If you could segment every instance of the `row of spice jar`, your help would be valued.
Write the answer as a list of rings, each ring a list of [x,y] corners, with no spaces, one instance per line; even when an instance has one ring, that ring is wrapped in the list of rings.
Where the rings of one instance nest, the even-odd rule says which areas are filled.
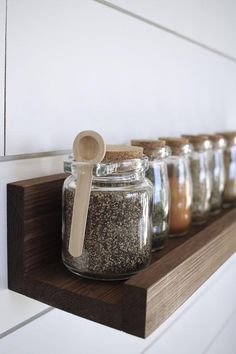
[[[72,257],[68,249],[74,197],[76,185],[79,181],[78,168],[78,163],[70,161],[65,163],[65,172],[73,173],[65,180],[63,190],[63,249],[62,254],[63,262],[69,270],[81,276],[96,279],[109,280],[124,279],[137,272],[149,264],[151,257],[151,251],[163,248],[167,235],[173,237],[185,235],[188,231],[191,223],[202,223],[206,222],[210,214],[220,212],[222,204],[229,206],[236,202],[236,132],[213,135],[184,136],[180,138],[164,137],[157,140],[132,140],[132,146],[108,146],[104,161],[94,166],[92,187],[89,206],[83,251],[81,257]]]

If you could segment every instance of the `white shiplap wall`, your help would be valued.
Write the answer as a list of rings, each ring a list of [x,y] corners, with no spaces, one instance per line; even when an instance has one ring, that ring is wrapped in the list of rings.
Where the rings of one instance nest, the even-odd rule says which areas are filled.
[[[5,0],[0,0],[0,155],[1,157],[4,153],[4,88],[5,84],[4,80],[5,72],[5,22],[6,8],[6,4]]]
[[[7,331],[34,316],[40,312],[45,310],[47,306],[7,290],[7,225],[6,202],[6,184],[18,180],[32,178],[45,175],[49,175],[55,173],[61,173],[63,170],[63,161],[66,156],[56,156],[52,157],[37,158],[13,161],[1,162],[0,160],[0,336]],[[1,347],[0,345],[0,354],[2,354]]]
[[[236,40],[235,2],[231,0],[207,0],[203,1],[171,0],[112,0],[108,1],[78,0],[8,0],[7,64],[6,81],[6,155],[29,153],[69,148],[76,132],[83,129],[98,129],[109,143],[127,142],[134,137],[155,137],[159,135],[172,135],[184,132],[204,132],[226,129],[236,129]],[[7,291],[6,212],[6,183],[17,180],[61,171],[63,156],[0,162],[0,300],[1,304],[0,333],[0,354],[55,352],[65,352],[63,333],[66,339],[71,342],[71,351],[78,347],[77,339],[89,354],[95,347],[97,353],[111,353],[113,346],[133,354],[150,353],[170,354],[174,351],[185,353],[193,352],[191,344],[197,354],[209,353],[216,354],[224,346],[224,354],[235,354],[235,339],[232,333],[235,323],[233,295],[235,291],[235,263],[233,259],[219,271],[221,275],[216,284],[209,281],[199,292],[204,294],[198,301],[193,298],[146,341],[140,340],[55,310],[12,334],[4,336],[38,313],[47,310],[46,306]],[[5,0],[0,0],[0,157],[4,150],[4,46]],[[92,333],[93,340],[88,347],[86,342],[88,333]],[[207,46],[223,53],[219,55],[203,46]],[[182,345],[187,335],[189,340],[184,348]],[[70,327],[78,328],[78,332],[70,332]],[[208,331],[198,323],[207,324]],[[180,36],[186,36],[191,40],[185,40]],[[173,30],[180,35],[170,34]],[[110,8],[114,5],[122,8]],[[160,29],[163,25],[167,30]]]
[[[236,90],[236,64],[224,58],[169,33],[94,1],[72,0],[63,1],[53,0],[23,0],[19,1],[9,0],[8,5],[7,100],[7,154],[16,154],[70,148],[75,132],[88,128],[99,130],[109,143],[127,142],[134,137],[156,137],[160,135],[178,134],[185,132],[199,132],[224,129],[226,117],[235,115],[236,109],[236,101],[234,97]],[[149,9],[149,2],[142,1],[143,7]],[[152,11],[158,14],[158,8],[155,4]]]
[[[168,30],[176,32],[179,36],[184,36],[203,45],[220,52],[225,55],[236,57],[235,25],[236,11],[236,4],[235,0],[148,0],[109,0],[100,2],[105,3],[109,3],[117,6],[125,10],[149,20],[159,25],[164,27]]]
[[[56,173],[63,173],[63,161],[67,156],[56,156],[52,157],[37,158],[14,161],[0,162],[0,211],[1,209],[0,216],[0,288],[7,288],[7,226],[6,203],[6,187],[7,183],[25,179],[48,175]]]

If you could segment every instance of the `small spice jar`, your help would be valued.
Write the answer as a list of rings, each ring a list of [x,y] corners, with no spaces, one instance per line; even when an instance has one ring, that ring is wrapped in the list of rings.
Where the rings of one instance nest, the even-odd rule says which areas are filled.
[[[192,192],[192,183],[189,162],[189,155],[191,151],[191,147],[189,144],[187,139],[181,138],[164,137],[159,139],[165,140],[166,145],[170,147],[172,154],[167,160],[168,172],[170,191],[170,197],[171,201],[170,206],[170,227],[169,236],[172,237],[181,236],[185,235],[188,231],[191,223],[191,214]]]
[[[235,206],[236,204],[236,132],[223,132],[218,134],[222,135],[225,138],[226,142],[226,147],[224,151],[224,155],[225,175],[225,183],[223,195],[223,206],[227,208],[228,207]]]
[[[210,169],[212,173],[212,192],[210,200],[211,210],[211,214],[217,214],[221,211],[223,198],[223,194],[225,181],[225,175],[224,156],[224,152],[226,145],[226,141],[223,135],[217,134],[212,135],[206,135],[211,141],[213,145],[213,153],[209,157]]]
[[[169,147],[165,146],[165,141],[159,140],[132,140],[131,143],[134,146],[140,146],[144,148],[144,154],[148,157],[149,161],[149,167],[146,173],[146,177],[152,182],[153,186],[153,193],[152,216],[152,249],[153,251],[162,249],[168,234],[169,228],[169,212],[170,204],[169,187],[167,167],[167,158],[170,154],[170,150]]]
[[[148,158],[144,157],[142,148],[122,145],[108,146],[104,160],[100,163],[94,166],[91,193],[82,255],[78,257],[72,257],[68,251],[74,198],[76,184],[80,181],[78,162],[72,162],[71,167],[72,174],[65,180],[63,188],[63,229],[62,258],[65,265],[69,270],[83,277],[104,280],[115,280],[124,279],[141,270],[149,264],[151,257],[151,218],[152,186],[149,180],[145,178],[145,173],[148,167]]]
[[[212,148],[213,147],[212,143],[207,136],[203,135],[196,136],[190,135],[183,135],[190,140],[189,141],[193,147],[193,150],[190,156],[190,164],[193,186],[192,216],[192,222],[195,224],[201,224],[207,222],[208,218],[210,214],[211,206],[211,199],[213,183],[212,164],[213,151]]]

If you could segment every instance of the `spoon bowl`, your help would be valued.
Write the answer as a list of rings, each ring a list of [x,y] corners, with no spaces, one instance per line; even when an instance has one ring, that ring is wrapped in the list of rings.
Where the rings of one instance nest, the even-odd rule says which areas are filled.
[[[104,157],[106,149],[104,141],[100,134],[94,131],[84,131],[80,133],[76,136],[76,137],[73,144],[73,151],[75,159],[76,160],[78,161],[91,163],[91,164],[100,162]]]

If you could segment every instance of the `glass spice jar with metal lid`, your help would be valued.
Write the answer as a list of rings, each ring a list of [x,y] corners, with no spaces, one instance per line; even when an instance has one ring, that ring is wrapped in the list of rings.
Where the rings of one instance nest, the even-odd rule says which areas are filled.
[[[211,210],[211,214],[216,214],[220,212],[222,207],[223,198],[223,194],[225,181],[225,175],[224,156],[224,152],[226,145],[226,141],[223,135],[217,134],[211,135],[202,135],[207,137],[212,142],[213,146],[213,153],[209,157],[210,168],[212,173],[212,192],[210,200]]]
[[[190,170],[189,159],[189,155],[191,152],[191,147],[189,144],[187,139],[183,138],[164,137],[159,139],[166,141],[166,145],[170,147],[172,153],[167,160],[168,173],[170,192],[170,217],[169,221],[170,225],[169,236],[172,237],[176,237],[185,235],[189,230],[191,222],[192,187],[192,182]]]
[[[212,143],[207,136],[199,135],[200,136],[190,135],[182,135],[187,138],[188,138],[193,148],[193,150],[190,156],[190,164],[193,186],[192,216],[192,222],[195,224],[201,224],[207,222],[208,218],[210,214],[211,206],[211,199],[213,183],[213,179],[212,168],[211,168],[213,152],[213,147]]]
[[[146,173],[146,177],[152,182],[153,186],[153,193],[152,216],[152,249],[153,251],[162,249],[168,234],[169,228],[169,211],[170,205],[169,186],[167,168],[167,158],[170,154],[170,150],[169,147],[165,146],[165,141],[159,140],[136,140],[138,139],[130,141],[133,146],[141,146],[144,150],[144,154],[148,157],[149,161],[149,167]]]
[[[78,166],[79,162],[71,162],[71,175],[65,180],[63,188],[63,229],[62,258],[65,265],[72,272],[87,278],[106,280],[116,280],[125,279],[146,267],[150,263],[152,242],[151,233],[151,220],[152,186],[149,180],[144,177],[148,166],[148,158],[144,157],[142,148],[123,145],[107,145],[106,153],[102,162],[94,166],[92,184],[83,249],[82,255],[78,257],[72,257],[68,249],[73,208],[73,204],[76,186],[80,179]],[[68,163],[66,169],[69,173]]]
[[[223,195],[223,205],[224,207],[228,207],[235,206],[236,204],[236,132],[231,131],[233,132],[223,132],[217,133],[224,137],[226,141],[226,147],[224,151],[224,155],[225,175],[225,183]]]

